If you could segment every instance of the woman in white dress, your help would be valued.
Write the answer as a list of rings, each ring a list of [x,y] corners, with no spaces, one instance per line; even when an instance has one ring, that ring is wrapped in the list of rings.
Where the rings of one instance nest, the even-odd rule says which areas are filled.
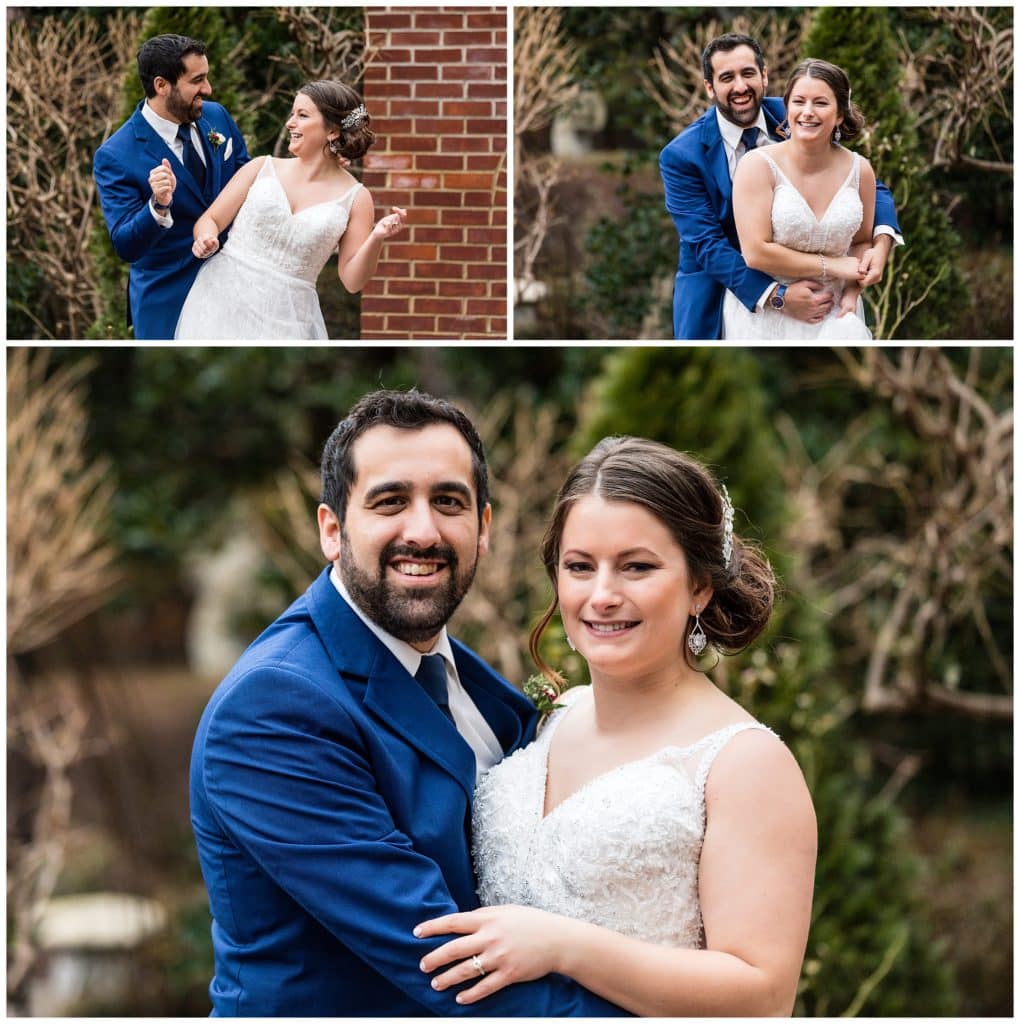
[[[865,118],[851,100],[850,80],[842,69],[827,62],[813,59],[802,62],[790,78],[784,96],[790,136],[786,141],[753,149],[739,162],[733,181],[733,211],[743,256],[748,266],[774,276],[781,285],[770,294],[763,311],[751,312],[730,292],[725,296],[723,315],[723,338],[737,340],[867,340],[872,337],[865,323],[861,288],[880,279],[880,270],[872,270],[872,233],[875,203],[875,175],[868,161],[839,145],[861,133]],[[833,291],[832,311],[809,324],[782,313],[784,286],[797,279],[816,279]]]
[[[757,638],[771,615],[774,581],[768,561],[733,534],[730,498],[700,463],[659,443],[633,438],[607,438],[574,468],[561,490],[542,550],[556,598],[532,635],[532,651],[548,679],[556,678],[537,654],[541,634],[558,606],[569,641],[587,662],[592,686],[569,689],[535,742],[506,759],[481,778],[474,806],[475,860],[483,909],[428,921],[415,930],[418,936],[457,936],[427,954],[421,965],[439,989],[472,982],[456,999],[469,1004],[512,982],[562,972],[631,1013],[643,1016],[788,1015],[793,1007],[809,927],[817,831],[810,797],[795,759],[779,739],[712,683],[694,660],[707,643],[732,654]]]
[[[374,140],[369,116],[357,92],[340,82],[320,81],[305,84],[297,94],[287,123],[292,159],[256,158],[238,171],[194,227],[193,253],[206,260],[187,296],[174,334],[177,340],[284,340],[328,338],[316,291],[316,280],[330,256],[339,249],[338,277],[348,291],[359,292],[373,276],[384,242],[404,228],[407,211],[395,207],[375,225],[372,195],[346,169],[347,163],[364,155]],[[230,236],[219,253],[218,235],[233,223]]]

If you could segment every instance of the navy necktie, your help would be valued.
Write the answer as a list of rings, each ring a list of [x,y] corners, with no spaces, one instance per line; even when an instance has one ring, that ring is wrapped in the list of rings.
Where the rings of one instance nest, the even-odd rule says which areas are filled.
[[[180,124],[177,135],[183,145],[183,164],[192,175],[198,185],[200,190],[204,192],[206,178],[204,165],[196,150],[192,141],[191,128],[190,124]]]
[[[759,128],[756,126],[744,129],[741,135],[741,139],[745,147],[745,152],[749,152],[757,147],[759,135]]]
[[[448,704],[447,672],[443,655],[424,655],[415,677],[425,691],[433,700],[444,714],[453,722],[453,717]]]

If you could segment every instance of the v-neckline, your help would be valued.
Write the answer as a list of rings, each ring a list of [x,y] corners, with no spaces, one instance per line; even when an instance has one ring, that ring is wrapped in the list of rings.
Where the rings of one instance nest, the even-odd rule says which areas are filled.
[[[340,202],[346,198],[355,189],[359,186],[360,182],[356,182],[340,196],[304,207],[300,210],[295,211],[286,190],[275,169],[272,157],[267,157],[273,179],[277,184],[291,218],[295,218],[307,211],[318,207]]]
[[[817,215],[806,198],[775,159],[771,157],[767,157],[774,165],[785,182],[795,193],[799,197],[817,225],[821,225],[840,193],[847,187],[855,168],[858,156],[854,154],[847,174],[828,202],[821,217]]]
[[[558,717],[556,721],[549,724],[545,749],[539,763],[542,770],[541,786],[537,787],[539,791],[538,814],[538,827],[542,826],[564,806],[598,783],[624,769],[652,761],[670,752],[688,753],[693,751],[722,732],[740,723],[731,723],[716,730],[687,745],[667,744],[645,755],[622,762],[592,777],[570,793],[547,811],[546,807],[549,773],[549,762],[552,740],[557,728],[570,709],[569,705]]]

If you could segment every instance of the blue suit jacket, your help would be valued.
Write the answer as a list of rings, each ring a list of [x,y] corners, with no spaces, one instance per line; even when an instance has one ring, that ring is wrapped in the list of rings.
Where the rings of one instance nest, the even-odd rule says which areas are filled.
[[[714,106],[662,149],[659,164],[665,190],[666,208],[672,216],[680,237],[679,264],[674,286],[673,309],[674,337],[678,340],[716,340],[721,338],[723,299],[729,288],[751,311],[774,277],[747,267],[742,257],[732,209],[732,183],[724,144]],[[888,188],[879,182],[876,187],[875,223],[889,225],[899,235],[894,203]],[[776,129],[786,118],[782,99],[765,97],[762,105],[770,137],[779,142]]]
[[[172,340],[183,303],[202,263],[191,253],[193,226],[231,177],[249,158],[240,130],[222,105],[206,100],[198,124],[208,173],[204,195],[194,178],[142,116],[140,103],[130,118],[95,153],[93,169],[102,208],[115,252],[131,265],[129,275],[129,312],[136,339]],[[167,158],[177,179],[172,208],[173,227],[166,229],[157,224],[148,206],[152,193],[148,181],[149,172]],[[207,137],[213,129],[229,139],[214,150]]]
[[[417,963],[444,939],[415,940],[411,929],[424,919],[477,907],[468,833],[475,780],[474,754],[450,722],[337,593],[326,570],[300,598],[250,646],[211,698],[198,728],[191,764],[191,817],[212,911],[215,975],[210,987],[215,1016],[532,1016],[619,1015],[623,1012],[560,975],[512,986],[471,1007],[459,1007],[452,992],[435,993]],[[531,738],[536,724],[532,704],[462,645],[453,642],[459,677],[507,752]]]

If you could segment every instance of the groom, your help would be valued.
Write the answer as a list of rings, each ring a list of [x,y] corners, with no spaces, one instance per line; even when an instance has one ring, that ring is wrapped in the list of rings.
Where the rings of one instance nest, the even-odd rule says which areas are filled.
[[[474,426],[456,406],[417,392],[379,391],[362,398],[331,434],[322,456],[322,502],[317,509],[321,548],[331,566],[251,645],[211,698],[199,725],[191,763],[191,817],[213,916],[215,975],[209,988],[216,1016],[448,1016],[477,1013],[495,1016],[609,1016],[623,1012],[560,975],[503,989],[472,1008],[456,1004],[453,991],[435,992],[418,962],[442,940],[417,940],[411,930],[424,919],[477,907],[468,836],[475,777],[535,734],[535,708],[474,654],[447,634],[446,623],[472,583],[478,559],[487,552],[491,514],[484,451]]]
[[[93,171],[113,247],[119,256],[130,264],[127,313],[137,340],[171,340],[183,303],[202,263],[192,255],[192,227],[230,178],[249,158],[239,128],[223,107],[205,98],[212,94],[204,43],[169,33],[146,40],[138,54],[138,71],[145,95],[130,118],[95,153]]]
[[[722,313],[725,290],[732,290],[750,311],[762,310],[767,303],[798,320],[809,321],[832,308],[832,293],[818,282],[803,279],[784,286],[765,273],[748,268],[742,258],[732,210],[732,179],[737,163],[748,150],[780,140],[777,130],[787,116],[781,98],[764,97],[769,76],[760,44],[750,36],[728,33],[710,41],[701,59],[705,88],[715,106],[672,140],[660,153],[660,171],[664,182],[666,205],[680,235],[680,254],[673,299],[674,337],[678,340],[720,339],[722,332]],[[882,273],[893,242],[902,244],[893,199],[885,185],[878,183],[876,188],[873,268]]]

